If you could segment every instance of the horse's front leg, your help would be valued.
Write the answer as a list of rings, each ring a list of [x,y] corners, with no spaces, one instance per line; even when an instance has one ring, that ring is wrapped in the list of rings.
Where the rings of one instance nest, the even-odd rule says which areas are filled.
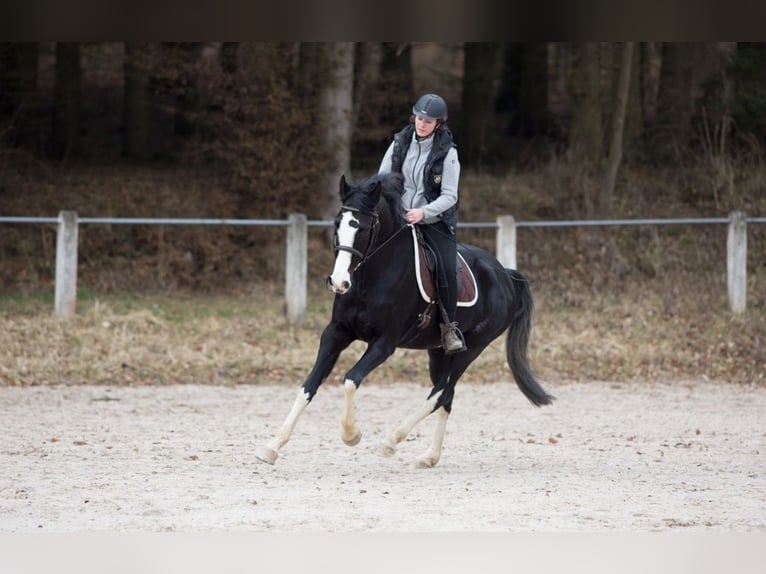
[[[279,450],[288,442],[301,415],[313,398],[319,387],[329,375],[337,361],[340,354],[353,340],[346,330],[331,322],[323,332],[320,340],[320,344],[315,363],[309,375],[299,390],[298,394],[285,420],[275,436],[264,446],[256,448],[255,455],[258,460],[273,465],[278,456]]]
[[[270,464],[274,464],[278,456],[279,451],[289,440],[300,416],[310,402],[310,396],[302,387],[299,392],[287,417],[277,433],[267,445],[256,448],[254,453],[256,458],[261,461]]]
[[[396,348],[395,343],[385,338],[381,338],[370,342],[364,354],[346,375],[344,382],[344,407],[341,422],[341,437],[344,443],[350,446],[358,445],[362,435],[357,426],[354,403],[354,396],[363,379],[373,370],[389,358]]]

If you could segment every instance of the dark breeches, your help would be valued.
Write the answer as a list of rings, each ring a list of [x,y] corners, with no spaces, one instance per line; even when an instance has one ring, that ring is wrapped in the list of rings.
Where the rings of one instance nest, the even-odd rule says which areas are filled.
[[[437,273],[439,298],[444,304],[450,321],[454,321],[457,307],[457,280],[456,269],[457,247],[456,237],[449,230],[448,226],[444,222],[440,221],[435,223],[421,226],[423,234],[429,244],[434,250],[438,259],[437,264]]]

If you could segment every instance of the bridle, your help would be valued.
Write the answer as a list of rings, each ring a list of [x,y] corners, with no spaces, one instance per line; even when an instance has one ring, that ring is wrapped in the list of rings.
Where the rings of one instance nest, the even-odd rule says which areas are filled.
[[[348,252],[360,259],[353,271],[356,271],[368,257],[368,253],[375,242],[379,232],[380,224],[378,212],[376,211],[371,212],[363,211],[357,208],[348,206],[341,206],[339,213],[346,211],[354,213],[357,217],[361,216],[365,218],[370,222],[368,226],[369,228],[368,240],[363,252],[352,246],[345,246],[338,243],[337,225],[333,238],[333,243],[334,253],[337,255],[339,251],[343,251]]]
[[[392,241],[403,231],[413,226],[408,224],[402,226],[391,234],[391,236],[371,251],[370,250],[377,240],[380,229],[380,219],[377,211],[366,211],[353,207],[342,205],[338,213],[339,214],[344,211],[349,211],[358,215],[362,215],[372,221],[370,224],[370,234],[363,252],[353,247],[348,247],[344,245],[338,245],[338,231],[337,226],[333,235],[333,251],[337,257],[338,251],[345,251],[358,257],[359,261],[350,272],[353,273],[372,258],[377,253]]]

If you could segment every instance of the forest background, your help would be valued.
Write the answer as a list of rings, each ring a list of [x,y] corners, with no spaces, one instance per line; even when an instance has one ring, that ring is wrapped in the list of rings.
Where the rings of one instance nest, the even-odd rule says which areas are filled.
[[[297,211],[312,219],[332,219],[337,209],[337,182],[342,173],[358,178],[373,173],[393,134],[407,122],[413,101],[422,92],[444,95],[462,164],[461,221],[490,222],[507,213],[522,221],[543,220],[726,217],[735,209],[753,217],[766,215],[766,44],[737,42],[313,43],[118,43],[29,42],[0,44],[0,215],[55,216],[64,208],[84,217],[284,218]],[[55,257],[55,225],[1,224],[0,229],[0,380],[10,384],[175,381],[247,382],[262,377],[294,380],[311,367],[318,331],[328,316],[332,296],[321,287],[333,257],[326,231],[312,228],[309,249],[310,317],[305,327],[287,327],[279,305],[284,279],[284,234],[282,228],[91,225],[80,227],[79,315],[65,326],[50,316]],[[726,226],[718,225],[520,229],[517,267],[530,278],[537,305],[532,360],[546,378],[591,379],[673,377],[707,377],[749,383],[766,381],[766,225],[751,224],[748,230],[748,300],[745,314],[731,314],[726,299]],[[489,353],[472,375],[481,381],[505,378],[500,352]],[[404,351],[381,372],[385,378],[423,370]],[[462,228],[460,239],[494,250],[494,231]]]

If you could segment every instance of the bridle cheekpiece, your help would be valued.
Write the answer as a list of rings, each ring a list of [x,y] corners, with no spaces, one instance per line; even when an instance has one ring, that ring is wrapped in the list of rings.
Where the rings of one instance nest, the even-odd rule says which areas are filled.
[[[380,226],[379,216],[377,211],[369,212],[360,210],[360,209],[348,206],[341,206],[339,213],[344,211],[351,212],[358,216],[361,215],[371,220],[369,235],[364,251],[361,251],[352,246],[346,246],[338,244],[337,228],[333,237],[333,247],[336,254],[340,251],[348,252],[358,257],[360,260],[355,267],[354,271],[360,267],[366,260],[369,256],[369,251],[374,244],[377,238]]]

